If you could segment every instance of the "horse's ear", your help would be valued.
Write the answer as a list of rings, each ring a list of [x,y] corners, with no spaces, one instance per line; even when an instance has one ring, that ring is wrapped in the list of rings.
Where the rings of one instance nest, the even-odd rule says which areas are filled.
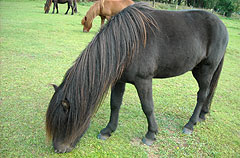
[[[67,113],[68,112],[70,108],[70,103],[69,105],[68,99],[67,101],[66,99],[62,101],[62,105],[65,112]]]
[[[55,91],[57,90],[58,86],[54,84],[49,84],[52,85]]]

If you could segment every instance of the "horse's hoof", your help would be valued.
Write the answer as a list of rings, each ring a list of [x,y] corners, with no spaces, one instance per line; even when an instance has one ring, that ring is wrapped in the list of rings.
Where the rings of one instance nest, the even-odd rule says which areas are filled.
[[[152,140],[147,138],[143,138],[142,141],[142,142],[148,146],[151,146],[154,142],[156,140]]]
[[[205,121],[205,117],[204,119],[202,118],[200,118],[199,117],[198,122],[204,122]]]
[[[204,122],[206,119],[207,118],[203,115],[200,115],[198,119],[198,122]]]
[[[106,140],[111,136],[107,135],[102,135],[101,133],[99,134],[98,134],[97,138],[102,140]]]
[[[184,127],[183,132],[184,134],[191,135],[193,131],[194,130],[187,129],[189,128]]]

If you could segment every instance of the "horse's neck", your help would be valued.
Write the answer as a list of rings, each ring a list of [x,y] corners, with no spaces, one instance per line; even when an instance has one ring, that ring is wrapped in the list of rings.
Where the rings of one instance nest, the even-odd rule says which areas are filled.
[[[92,22],[93,20],[96,16],[100,15],[100,3],[98,2],[96,2],[89,10],[86,15],[89,20],[89,22],[93,23]]]

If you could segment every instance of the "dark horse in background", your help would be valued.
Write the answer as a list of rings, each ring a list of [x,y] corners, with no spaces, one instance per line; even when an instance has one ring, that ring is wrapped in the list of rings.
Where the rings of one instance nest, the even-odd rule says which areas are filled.
[[[225,26],[218,17],[208,12],[199,10],[177,11],[166,11],[153,9],[141,3],[137,3],[127,7],[109,21],[100,31],[84,50],[76,60],[72,67],[68,69],[62,82],[59,86],[54,85],[55,92],[50,102],[46,115],[46,131],[48,136],[52,141],[56,153],[63,153],[71,151],[75,146],[89,126],[91,118],[97,110],[107,91],[111,86],[111,111],[110,120],[107,126],[99,132],[98,138],[106,140],[116,130],[118,122],[118,118],[126,83],[131,83],[136,87],[141,103],[143,111],[147,118],[148,126],[148,130],[143,140],[145,144],[150,145],[155,141],[158,128],[154,113],[154,108],[152,94],[152,78],[167,78],[181,75],[189,71],[191,71],[198,84],[199,88],[197,95],[197,103],[193,113],[187,124],[183,127],[183,132],[187,134],[191,134],[195,125],[202,120],[205,120],[205,116],[209,111],[215,89],[222,69],[224,57],[228,41],[228,33]]]
[[[73,15],[75,11],[76,14],[77,12],[77,4],[76,0],[46,0],[46,2],[44,8],[45,13],[48,13],[50,9],[52,3],[54,3],[53,9],[52,13],[54,14],[55,10],[55,8],[57,9],[57,13],[59,12],[58,9],[58,3],[63,4],[68,3],[68,8],[65,14],[68,14],[68,12],[71,6],[72,11],[71,15]]]

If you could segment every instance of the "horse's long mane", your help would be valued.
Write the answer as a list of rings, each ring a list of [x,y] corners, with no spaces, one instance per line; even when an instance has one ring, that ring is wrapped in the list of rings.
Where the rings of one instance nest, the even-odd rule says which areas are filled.
[[[76,60],[71,68],[66,73],[60,88],[61,97],[57,97],[55,102],[59,102],[65,98],[70,102],[70,107],[67,124],[63,124],[67,129],[66,134],[67,142],[76,139],[79,135],[85,132],[89,124],[91,118],[97,110],[100,104],[111,85],[113,85],[121,76],[125,68],[129,65],[135,54],[139,52],[139,48],[140,44],[146,44],[146,28],[148,27],[152,28],[158,26],[150,13],[153,9],[142,3],[138,3],[126,8],[110,20],[93,39]],[[61,119],[59,115],[51,116],[53,110],[47,111],[47,118],[46,122],[47,134],[51,137],[56,129],[52,127],[52,121]]]

